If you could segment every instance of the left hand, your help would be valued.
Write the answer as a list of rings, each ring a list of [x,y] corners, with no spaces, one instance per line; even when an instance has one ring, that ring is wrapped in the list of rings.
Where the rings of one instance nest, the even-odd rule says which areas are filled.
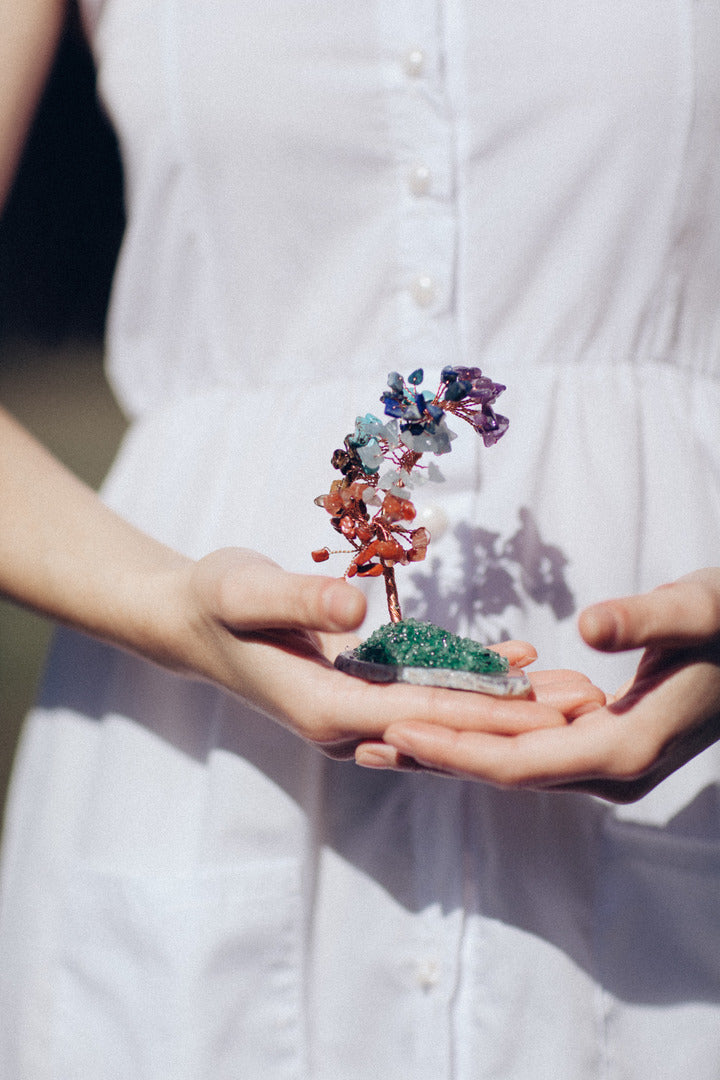
[[[389,757],[404,758],[410,765],[464,778],[488,781],[501,787],[584,791],[619,803],[639,799],[679,767],[720,738],[720,567],[696,572],[646,594],[601,603],[581,613],[579,629],[587,643],[600,651],[612,652],[645,647],[635,677],[603,706],[586,709],[567,726],[525,731],[509,736],[418,722],[391,725],[384,735]]]

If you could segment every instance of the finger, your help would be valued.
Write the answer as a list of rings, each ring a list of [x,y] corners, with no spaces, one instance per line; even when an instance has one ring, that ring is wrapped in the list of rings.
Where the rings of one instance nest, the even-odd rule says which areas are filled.
[[[573,719],[606,704],[606,694],[581,673],[570,670],[559,669],[533,672],[529,676],[536,700],[560,710],[568,719]]]
[[[275,627],[311,629],[332,632],[350,631],[358,627],[365,615],[367,601],[361,592],[341,579],[309,575],[291,574],[264,560],[258,560],[249,567],[247,563],[240,564],[236,572],[231,569],[222,584],[221,618],[236,631]]]
[[[511,665],[518,667],[524,667],[534,662],[537,658],[537,651],[532,645],[526,642],[517,640],[508,641],[492,646],[492,649],[507,659]]]
[[[393,724],[387,730],[384,737],[386,742],[427,768],[468,779],[483,780],[497,786],[545,788],[608,774],[610,767],[607,750],[611,741],[607,728],[611,726],[614,718],[604,717],[603,721],[582,729],[575,724],[561,728],[538,729],[512,737],[483,732],[454,730],[427,723]],[[605,710],[596,710],[594,717]]]
[[[600,650],[612,652],[652,645],[674,647],[705,642],[720,632],[720,580],[700,573],[660,587],[648,593],[604,602],[586,609],[581,615],[579,621],[580,632],[587,643]]]
[[[355,763],[362,767],[379,770],[389,770],[403,772],[420,772],[440,776],[446,778],[452,775],[437,769],[428,769],[413,759],[382,742],[363,742],[355,748]]]
[[[422,767],[412,759],[402,754],[394,747],[378,741],[374,742],[367,741],[359,744],[355,750],[355,763],[362,767],[379,770],[410,771],[424,771]]]
[[[421,687],[415,688],[397,685],[393,687],[378,687],[384,702],[388,701],[389,690],[394,689],[397,693],[397,703],[403,714],[392,712],[386,705],[383,711],[389,724],[405,719],[427,721],[456,730],[481,731],[504,735],[512,735],[536,729],[565,726],[567,719],[561,710],[548,702],[530,699],[511,699],[477,693]]]

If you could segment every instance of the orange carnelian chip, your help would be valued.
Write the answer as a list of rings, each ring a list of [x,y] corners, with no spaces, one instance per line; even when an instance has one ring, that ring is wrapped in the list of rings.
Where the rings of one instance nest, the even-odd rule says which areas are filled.
[[[376,550],[378,555],[383,559],[396,561],[402,558],[404,551],[402,547],[396,540],[389,539],[387,540],[379,540],[376,544]]]
[[[362,577],[375,576],[379,576],[383,571],[382,565],[378,563],[362,569],[358,568],[358,575]]]
[[[391,521],[405,520],[409,521],[413,520],[416,515],[416,511],[414,506],[410,500],[406,499],[400,499],[393,495],[388,493],[383,500],[382,515],[385,519]]]

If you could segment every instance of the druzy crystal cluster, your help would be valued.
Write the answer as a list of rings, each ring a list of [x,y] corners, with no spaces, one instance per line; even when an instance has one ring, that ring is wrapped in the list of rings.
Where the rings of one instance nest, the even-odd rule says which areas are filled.
[[[507,430],[508,420],[494,411],[494,403],[505,387],[485,376],[478,367],[444,367],[436,391],[420,390],[425,377],[421,368],[412,372],[406,380],[397,372],[391,372],[380,398],[384,408],[384,419],[369,413],[356,419],[354,430],[345,437],[343,447],[334,451],[331,464],[342,475],[333,482],[329,492],[314,501],[330,514],[332,526],[350,546],[352,557],[345,576],[384,576],[390,617],[393,624],[402,620],[395,579],[394,567],[424,560],[431,535],[425,527],[413,527],[416,511],[411,494],[420,483],[443,479],[437,466],[420,462],[424,454],[443,455],[450,451],[455,434],[447,424],[448,413],[469,423],[482,438],[486,447],[495,444]],[[322,562],[332,554],[327,547],[312,552],[314,561]]]
[[[497,653],[468,638],[460,637],[430,623],[407,619],[378,628],[360,645],[354,650],[354,656],[361,661],[397,666],[434,668],[474,672],[480,674],[506,673],[509,669],[509,662]]]

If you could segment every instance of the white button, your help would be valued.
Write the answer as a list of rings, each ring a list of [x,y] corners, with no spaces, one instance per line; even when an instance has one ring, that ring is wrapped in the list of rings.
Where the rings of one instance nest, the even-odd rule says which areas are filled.
[[[427,195],[430,189],[432,177],[430,170],[425,164],[418,164],[412,168],[408,178],[409,188],[412,194],[417,197]]]
[[[438,962],[433,959],[428,959],[419,963],[417,969],[417,979],[419,984],[423,990],[428,991],[435,987],[438,983],[440,979],[440,968]]]
[[[421,508],[415,520],[416,524],[427,528],[433,541],[439,540],[447,532],[449,525],[449,521],[446,513],[441,506],[434,504],[430,504]]]
[[[435,298],[435,285],[433,280],[429,275],[421,274],[412,282],[411,291],[414,300],[417,305],[423,307],[427,307],[431,305]]]
[[[425,67],[425,53],[420,47],[413,47],[406,52],[404,63],[405,71],[408,76],[416,78],[422,75]]]

